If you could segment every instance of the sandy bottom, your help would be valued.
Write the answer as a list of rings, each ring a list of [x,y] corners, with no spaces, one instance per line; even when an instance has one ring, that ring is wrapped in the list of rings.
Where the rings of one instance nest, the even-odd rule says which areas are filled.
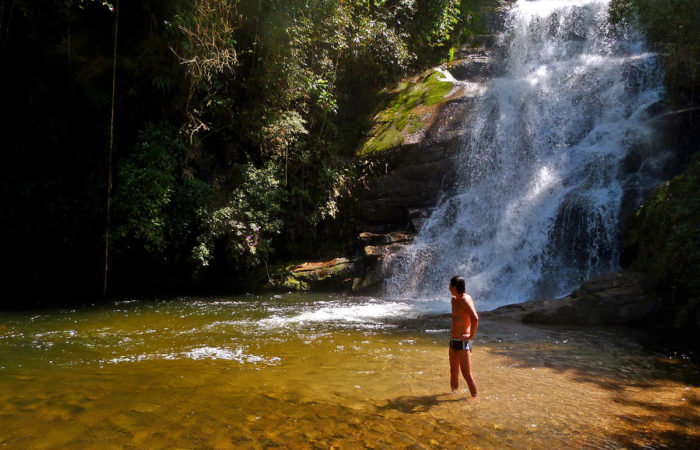
[[[190,325],[179,327],[161,311],[155,314],[98,314],[91,318],[72,311],[64,321],[26,320],[18,316],[6,317],[0,333],[0,446],[11,448],[259,448],[275,446],[297,448],[390,448],[401,447],[430,448],[616,448],[644,446],[682,448],[700,448],[700,395],[698,369],[684,357],[647,353],[623,330],[536,328],[508,322],[484,322],[473,352],[473,363],[480,399],[471,402],[463,379],[459,394],[449,394],[447,324],[442,316],[421,317],[370,326],[322,325],[282,328],[256,336],[249,324],[221,321],[218,312],[178,317],[176,322]]]

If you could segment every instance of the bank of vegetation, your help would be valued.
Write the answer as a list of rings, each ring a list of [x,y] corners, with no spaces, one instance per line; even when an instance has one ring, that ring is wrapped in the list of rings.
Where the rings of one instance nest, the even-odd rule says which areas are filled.
[[[365,139],[375,113],[385,110],[388,94],[412,101],[417,94],[395,81],[449,58],[456,46],[466,41],[478,26],[479,8],[497,0],[148,0],[133,2],[111,0],[5,1],[0,5],[0,56],[3,60],[1,154],[0,225],[5,243],[5,308],[98,298],[103,290],[109,171],[114,175],[110,197],[109,293],[116,294],[182,293],[190,290],[234,292],[248,288],[247,282],[275,263],[341,253],[354,236],[352,201],[376,169],[354,155],[395,142],[397,133],[413,126],[410,105],[392,109],[373,139]],[[698,268],[697,163],[683,176],[656,190],[632,222],[626,263],[647,274],[654,292],[665,302],[668,320],[681,324],[697,323]],[[690,163],[698,138],[698,88],[700,1],[612,0],[612,20],[634,22],[664,59],[668,97],[679,131],[671,145],[687,148],[686,163]],[[108,163],[110,133],[114,144],[111,168]],[[661,252],[663,259],[648,257]]]
[[[5,306],[21,306],[37,297],[49,302],[97,297],[102,294],[109,171],[114,178],[110,198],[109,292],[118,294],[186,291],[191,288],[241,290],[252,272],[276,260],[317,256],[355,232],[347,220],[336,220],[340,204],[351,197],[373,168],[353,158],[384,87],[449,57],[450,49],[468,37],[475,24],[475,0],[356,0],[332,2],[317,0],[69,0],[49,1],[7,0],[0,7],[0,57],[4,60],[1,111],[5,121],[0,134],[4,175],[0,181],[2,235],[7,242],[8,288],[18,295],[4,297]],[[113,137],[112,165],[108,165],[110,133]]]
[[[693,336],[700,322],[700,181],[700,158],[697,152],[700,133],[700,34],[697,29],[700,22],[700,0],[612,0],[611,5],[611,17],[614,22],[631,22],[646,35],[652,48],[659,53],[664,64],[667,99],[671,109],[670,116],[662,119],[668,122],[665,139],[657,143],[660,147],[671,146],[679,151],[679,174],[655,189],[637,212],[630,218],[622,263],[644,274],[651,294],[657,298],[662,308],[659,321],[674,328],[689,331],[688,336]]]

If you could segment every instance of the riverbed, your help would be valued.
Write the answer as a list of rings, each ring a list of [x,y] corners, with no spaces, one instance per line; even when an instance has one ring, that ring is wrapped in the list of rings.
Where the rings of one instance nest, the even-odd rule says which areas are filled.
[[[311,294],[266,295],[229,298],[184,298],[159,301],[134,300],[74,309],[0,313],[0,445],[10,448],[171,448],[356,447],[387,448],[550,448],[573,447],[616,448],[635,446],[699,447],[700,443],[700,385],[697,367],[684,355],[651,353],[640,346],[633,332],[623,329],[535,327],[507,321],[483,320],[473,350],[473,370],[479,389],[479,400],[471,400],[463,379],[458,394],[450,394],[448,369],[449,301],[440,299],[421,301]]]

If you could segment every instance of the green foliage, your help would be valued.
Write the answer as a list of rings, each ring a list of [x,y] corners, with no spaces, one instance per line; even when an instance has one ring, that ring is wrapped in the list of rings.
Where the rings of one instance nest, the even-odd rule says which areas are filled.
[[[350,194],[348,172],[360,134],[342,134],[356,116],[365,114],[377,88],[404,76],[411,68],[434,61],[436,48],[448,45],[453,30],[465,10],[456,0],[322,2],[303,0],[250,0],[246,1],[198,0],[191,11],[182,13],[178,21],[183,43],[176,48],[180,60],[188,69],[191,85],[186,131],[192,138],[203,169],[216,180],[215,197],[235,196],[243,188],[232,167],[249,164],[265,168],[286,194],[280,197],[284,223],[279,225],[287,242],[315,234],[314,230],[322,221],[336,217],[342,197]],[[203,261],[213,256],[217,243],[226,246],[228,255],[255,255],[238,237],[251,231],[239,215],[250,205],[235,203],[215,216],[209,237],[202,240],[198,258]],[[414,91],[409,100],[428,105],[442,100],[444,86],[434,90]],[[420,120],[400,118],[395,123],[400,129],[420,127]],[[229,223],[228,232],[215,223]],[[212,65],[202,66],[202,61],[210,61]],[[355,106],[359,100],[369,105]],[[245,257],[253,263],[261,259]],[[235,55],[235,59],[226,59],[225,55]]]
[[[78,4],[80,8],[84,8],[87,5],[92,3],[99,4],[106,8],[111,12],[115,11],[114,10],[114,2],[112,2],[105,0],[78,0]],[[72,1],[68,0],[68,3],[72,3]]]
[[[276,111],[269,114],[264,120],[262,128],[259,130],[260,134],[259,139],[265,149],[272,155],[280,156],[284,155],[286,151],[297,143],[300,136],[308,134],[308,130],[305,127],[306,122],[298,111],[293,110],[289,111]]]
[[[403,39],[401,34],[384,22],[369,19],[365,19],[358,23],[349,48],[351,60],[344,64],[358,64],[351,72],[361,80],[371,75],[381,82],[387,82],[405,73],[415,58],[409,51],[407,42]]]
[[[634,269],[646,274],[654,290],[660,298],[671,321],[678,326],[697,326],[700,322],[700,157],[697,154],[685,172],[655,189],[631,219],[628,228],[627,244],[632,250],[634,256],[632,265]]]
[[[325,166],[319,176],[319,181],[327,187],[323,190],[328,193],[326,198],[321,200],[309,219],[310,225],[315,225],[327,218],[336,218],[337,213],[339,212],[338,205],[339,200],[349,189],[350,178],[348,173],[349,169],[333,169]]]
[[[700,196],[700,158],[696,155],[684,173],[654,190],[645,203],[631,219],[627,232],[628,257],[635,269],[646,274],[653,290],[662,302],[666,313],[666,319],[677,326],[697,327],[700,322]],[[698,103],[697,93],[700,82],[698,71],[700,64],[700,34],[697,27],[700,22],[700,0],[612,0],[610,7],[611,20],[615,23],[634,22],[647,36],[650,42],[663,58],[665,71],[665,83],[669,99],[677,108],[687,108],[691,112]],[[691,133],[694,120],[691,115]]]
[[[115,230],[115,249],[123,252],[136,245],[155,255],[163,255],[167,247],[173,244],[171,238],[176,236],[182,239],[188,234],[187,225],[195,219],[197,206],[208,200],[208,189],[201,181],[182,177],[181,163],[186,151],[184,144],[176,135],[175,130],[167,124],[157,126],[150,124],[140,133],[138,142],[133,152],[119,163],[117,170],[116,187],[114,197],[114,212],[118,225]]]
[[[265,262],[272,251],[271,241],[280,231],[282,223],[279,217],[281,213],[281,201],[283,196],[276,168],[272,163],[261,169],[255,168],[251,163],[244,168],[243,182],[231,195],[225,206],[215,209],[206,220],[207,230],[199,237],[199,245],[193,250],[193,257],[199,265],[205,266],[209,264],[213,253],[213,245],[218,241],[227,249],[227,257],[230,263],[252,266]]]
[[[613,23],[629,21],[636,22],[647,35],[654,46],[660,50],[665,62],[666,76],[666,85],[672,101],[681,106],[695,105],[698,101],[697,94],[700,78],[698,71],[700,67],[700,34],[697,29],[700,22],[700,0],[613,0],[610,5],[610,16]]]
[[[186,284],[196,269],[204,279],[247,273],[245,268],[275,257],[286,258],[318,252],[332,226],[352,228],[340,213],[367,174],[355,166],[355,151],[370,122],[381,88],[444,57],[462,31],[470,2],[451,0],[353,0],[338,2],[311,0],[145,0],[137,2],[119,1],[119,37],[116,68],[115,161],[110,275],[116,277],[112,287],[128,286],[139,292],[163,281]],[[85,288],[98,293],[102,286],[102,267],[96,263],[104,253],[104,223],[106,215],[106,155],[109,132],[115,2],[111,0],[62,0],[53,2],[7,1],[0,22],[0,55],[9,62],[1,111],[17,120],[3,134],[3,166],[11,169],[0,185],[5,207],[0,213],[6,234],[15,242],[32,242],[33,248],[13,252],[24,285],[51,275],[48,287],[63,279],[72,296],[75,285],[66,273],[84,274],[95,266],[97,288]],[[409,129],[420,125],[411,114],[398,118],[393,128]],[[52,268],[68,254],[75,255],[62,273]]]
[[[451,34],[459,21],[460,15],[460,0],[431,0],[416,2],[417,6],[413,24],[414,30],[412,34],[417,47],[430,48],[444,45],[450,40]]]
[[[189,260],[195,269],[208,266],[214,256],[217,244],[225,250],[227,262],[236,265],[253,266],[267,259],[272,250],[271,241],[280,231],[282,224],[280,218],[283,195],[276,167],[271,163],[260,169],[249,163],[242,168],[241,181],[221,207],[212,207],[212,190],[207,183],[186,175],[183,164],[187,150],[182,140],[178,139],[172,127],[149,125],[140,135],[140,140],[133,152],[119,165],[115,196],[115,215],[121,223],[115,230],[115,248],[124,253],[134,246],[144,249],[155,258],[165,259],[168,255],[189,252]]]

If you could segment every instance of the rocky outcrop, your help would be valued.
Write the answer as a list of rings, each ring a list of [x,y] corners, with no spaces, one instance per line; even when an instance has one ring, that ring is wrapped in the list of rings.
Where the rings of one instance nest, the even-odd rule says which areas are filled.
[[[410,243],[429,217],[432,210],[442,196],[454,193],[458,183],[463,147],[468,140],[468,132],[486,81],[497,72],[490,54],[495,43],[494,34],[503,23],[500,10],[495,9],[504,2],[492,2],[485,12],[487,35],[478,36],[456,52],[457,59],[420,76],[405,80],[387,93],[391,100],[375,117],[375,123],[366,141],[358,151],[358,156],[372,160],[381,169],[362,194],[360,200],[358,232],[363,251],[364,274],[353,281],[353,291],[366,293],[380,290],[387,276],[392,257]]]
[[[319,290],[329,289],[336,290],[348,290],[352,288],[353,280],[364,275],[364,264],[361,258],[354,259],[341,257],[326,261],[305,262],[300,264],[287,266],[273,271],[269,280],[270,287],[301,291],[312,289]]]
[[[462,81],[480,82],[494,75],[496,68],[493,63],[493,58],[489,49],[493,47],[494,39],[490,39],[480,46],[474,49],[464,49],[460,58],[452,62],[443,65],[455,79]]]
[[[364,245],[364,272],[362,276],[353,280],[352,290],[356,292],[370,293],[375,292],[381,289],[383,282],[387,277],[388,263],[393,255],[409,244],[413,241],[413,235],[403,231],[398,231],[385,234],[379,234],[364,232],[359,235],[359,239]]]
[[[419,77],[405,80],[387,94],[393,99],[375,116],[373,128],[364,144],[358,151],[358,156],[374,160],[381,169],[380,173],[369,185],[369,189],[362,194],[360,213],[361,224],[359,231],[388,232],[401,229],[417,232],[424,219],[443,195],[451,195],[458,184],[461,157],[478,101],[485,88],[485,82],[499,70],[494,64],[492,54],[495,43],[495,31],[502,26],[503,21],[497,6],[504,2],[492,2],[484,13],[487,34],[477,36],[456,53],[457,59]]]
[[[392,244],[410,242],[412,239],[412,235],[404,231],[398,231],[385,234],[377,234],[368,232],[364,232],[359,235],[360,242],[369,247],[374,246],[387,246]]]
[[[381,234],[363,232],[358,237],[358,243],[363,249],[363,255],[355,257],[340,257],[327,260],[306,262],[273,268],[267,276],[266,288],[298,291],[316,290],[349,291],[360,293],[370,293],[377,292],[382,286],[384,280],[387,276],[388,262],[394,254],[413,241],[413,235],[404,231],[397,231],[389,233]]]
[[[520,320],[525,323],[562,324],[571,325],[633,325],[646,322],[654,323],[653,318],[659,311],[659,304],[646,294],[642,285],[643,278],[640,274],[629,271],[621,271],[602,275],[586,282],[577,290],[568,296],[560,299],[540,300],[504,306],[488,312],[480,313],[481,317],[500,319]]]
[[[409,211],[429,209],[435,206],[441,195],[454,187],[459,167],[460,153],[468,131],[469,118],[476,108],[476,100],[480,86],[476,84],[461,84],[457,81],[446,78],[441,83],[449,83],[451,87],[444,100],[432,105],[420,105],[405,113],[408,119],[392,117],[381,119],[390,122],[382,124],[371,138],[382,142],[392,139],[399,144],[362,154],[373,160],[384,170],[369,184],[369,189],[363,192],[360,202],[362,229],[382,233],[399,229],[412,229]],[[396,127],[400,127],[407,123],[397,137],[383,137],[380,133],[394,132]],[[394,107],[390,105],[386,110],[391,112]]]

